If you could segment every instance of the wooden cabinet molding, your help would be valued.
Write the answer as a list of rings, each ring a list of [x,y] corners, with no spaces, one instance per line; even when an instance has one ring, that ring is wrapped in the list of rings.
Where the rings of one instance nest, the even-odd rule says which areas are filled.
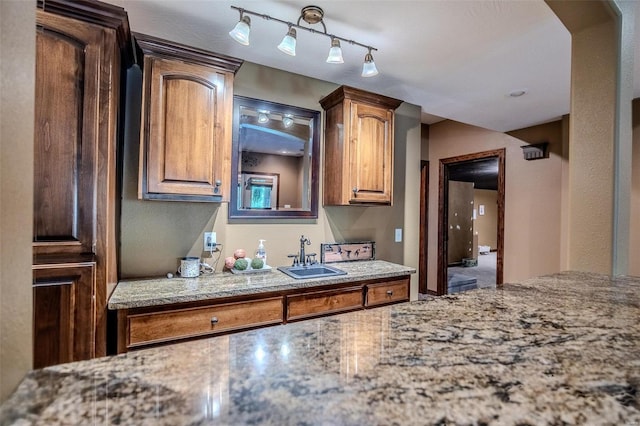
[[[390,279],[380,279],[287,290],[216,299],[137,308],[123,309],[117,311],[118,341],[118,353],[163,343],[169,343],[182,340],[219,334],[284,323],[390,304],[409,301],[410,277],[407,275]]]
[[[94,24],[101,27],[113,29],[115,31],[117,43],[121,51],[121,55],[123,62],[127,68],[133,63],[134,55],[130,29],[127,13],[124,8],[114,5],[93,0],[37,0],[37,8],[45,11],[49,13],[74,19],[84,22]]]
[[[134,34],[144,60],[143,65],[143,88],[139,180],[139,198],[181,201],[229,201],[231,186],[231,143],[234,75],[243,61],[141,34]]]
[[[360,90],[346,86],[342,86],[320,101],[321,105],[325,110],[324,189],[323,205],[382,204],[392,205],[393,183],[394,132],[394,110],[403,102],[398,100]]]

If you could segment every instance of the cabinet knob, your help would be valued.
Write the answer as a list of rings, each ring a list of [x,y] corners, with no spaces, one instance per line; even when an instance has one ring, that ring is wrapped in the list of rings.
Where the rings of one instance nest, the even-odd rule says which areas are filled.
[[[218,318],[214,316],[214,317],[211,318],[211,324],[214,325],[212,324],[217,324],[218,322]]]
[[[355,194],[358,192],[358,188],[357,187],[353,187],[352,192],[353,190],[354,195]]]
[[[386,293],[388,296],[392,296],[393,295],[393,291],[391,290],[387,290]]]
[[[216,193],[216,194],[220,192],[221,180],[217,179],[216,179],[214,183],[215,185],[214,189],[214,193]]]

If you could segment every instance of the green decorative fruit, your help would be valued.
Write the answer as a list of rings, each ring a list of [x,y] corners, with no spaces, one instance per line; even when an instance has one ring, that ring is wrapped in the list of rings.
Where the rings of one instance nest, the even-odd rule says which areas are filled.
[[[246,270],[249,264],[247,260],[243,258],[239,258],[241,259],[237,259],[234,264],[234,268],[237,270]]]
[[[262,259],[258,258],[254,258],[251,262],[251,265],[252,269],[262,269],[264,266],[264,262]]]

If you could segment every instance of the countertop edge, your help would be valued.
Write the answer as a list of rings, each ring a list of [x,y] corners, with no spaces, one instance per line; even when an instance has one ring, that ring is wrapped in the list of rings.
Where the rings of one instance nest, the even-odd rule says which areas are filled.
[[[114,310],[143,308],[181,303],[197,302],[258,294],[274,293],[300,289],[342,284],[350,282],[358,283],[371,280],[400,277],[416,273],[416,268],[384,261],[379,261],[399,268],[391,271],[376,271],[369,273],[353,275],[344,275],[322,278],[295,280],[290,278],[278,271],[270,272],[282,274],[282,283],[263,287],[257,286],[249,288],[238,288],[207,291],[182,295],[173,295],[165,297],[155,295],[156,298],[144,298],[128,301],[112,300],[118,288],[113,292],[107,305],[109,310]],[[163,278],[157,277],[148,279],[132,280],[124,280],[119,283],[133,283],[133,285],[148,283],[152,283]],[[347,270],[354,265],[344,264],[336,266]],[[219,278],[233,278],[228,274],[218,274]],[[184,279],[186,284],[193,279]]]

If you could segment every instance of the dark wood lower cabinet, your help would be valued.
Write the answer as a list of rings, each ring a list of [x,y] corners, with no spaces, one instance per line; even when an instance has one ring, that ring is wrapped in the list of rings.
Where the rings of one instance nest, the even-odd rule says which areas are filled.
[[[33,340],[34,369],[62,363],[89,359],[95,357],[95,298],[96,264],[91,256],[75,256],[71,258],[38,258],[33,266]]]
[[[123,309],[117,311],[117,352],[122,353],[134,349],[183,340],[278,324],[390,304],[409,301],[410,276],[320,286],[194,302],[188,302],[157,306]]]

